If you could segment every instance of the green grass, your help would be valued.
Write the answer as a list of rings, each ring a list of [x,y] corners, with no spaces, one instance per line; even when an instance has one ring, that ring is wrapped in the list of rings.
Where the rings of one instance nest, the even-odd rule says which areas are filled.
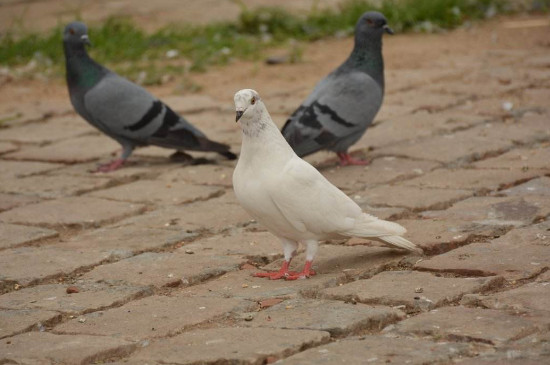
[[[205,70],[212,65],[223,65],[234,59],[258,60],[265,48],[276,46],[286,47],[299,58],[300,52],[296,52],[296,41],[306,42],[339,34],[351,34],[358,17],[366,10],[377,10],[385,14],[391,27],[396,31],[451,29],[469,20],[482,19],[488,14],[505,10],[509,0],[382,0],[377,7],[366,0],[348,0],[338,9],[321,11],[314,8],[305,16],[293,15],[279,8],[262,8],[250,11],[241,2],[242,11],[239,19],[232,23],[216,23],[204,26],[167,26],[149,35],[129,20],[122,18],[111,18],[99,25],[91,25],[89,33],[93,46],[89,51],[96,60],[135,80],[143,70],[148,74],[143,83],[156,83],[165,74],[176,75]],[[38,69],[50,68],[50,74],[63,75],[63,57],[61,43],[62,25],[44,34],[28,34],[24,35],[8,33],[0,36],[0,63],[11,67],[24,65],[34,60]],[[178,50],[178,56],[170,60],[166,55],[169,50]],[[538,0],[546,10],[550,0]]]

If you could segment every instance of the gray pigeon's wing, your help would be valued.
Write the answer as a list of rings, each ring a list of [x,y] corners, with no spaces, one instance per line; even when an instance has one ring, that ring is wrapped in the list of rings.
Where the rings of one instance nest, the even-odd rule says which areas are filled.
[[[90,122],[109,135],[115,138],[119,137],[130,140],[143,142],[161,127],[166,109],[163,103],[153,97],[148,91],[113,73],[109,73],[89,91],[84,95],[84,106],[90,118]]]
[[[229,146],[210,140],[198,129],[192,125],[161,101],[155,98],[143,88],[113,73],[109,73],[98,84],[84,95],[84,105],[90,122],[115,139],[140,145],[155,145],[168,148],[218,152],[230,159],[237,157],[229,151]]]
[[[358,139],[372,122],[381,105],[383,97],[383,91],[376,81],[366,74],[362,72],[355,71],[346,73],[333,73],[319,83],[307,99],[293,114],[288,120],[282,130],[283,135],[299,156],[304,156],[322,149],[334,147],[341,143],[348,144],[341,149],[345,150]]]

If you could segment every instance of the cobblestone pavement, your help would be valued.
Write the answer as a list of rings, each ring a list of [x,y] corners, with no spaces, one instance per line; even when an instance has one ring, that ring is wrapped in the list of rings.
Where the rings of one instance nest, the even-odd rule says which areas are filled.
[[[355,147],[355,154],[372,158],[371,166],[338,168],[332,155],[322,152],[310,158],[326,176],[360,204],[367,211],[408,227],[407,237],[425,249],[426,256],[414,256],[359,239],[323,244],[314,266],[318,276],[296,282],[272,281],[250,277],[258,267],[277,268],[282,257],[278,241],[242,211],[231,190],[232,163],[207,155],[215,163],[184,166],[167,158],[171,151],[154,148],[138,150],[125,168],[109,174],[93,174],[88,171],[118,152],[118,145],[95,131],[73,113],[68,98],[42,97],[38,101],[23,97],[26,89],[4,84],[23,94],[19,101],[0,106],[5,127],[0,134],[0,363],[35,364],[59,363],[176,364],[260,364],[281,361],[288,364],[370,363],[375,364],[540,364],[550,362],[550,122],[550,28],[518,16],[440,35],[405,35],[386,38],[387,96],[376,124]],[[215,139],[229,142],[238,150],[241,136],[234,120],[232,93],[243,87],[256,87],[279,124],[297,106],[320,76],[346,57],[350,39],[318,42],[307,47],[302,64],[274,66],[240,63],[195,77],[206,86],[200,94],[186,96],[166,95],[166,101]],[[65,93],[63,84],[54,84],[44,88]],[[295,262],[303,264],[303,253]]]

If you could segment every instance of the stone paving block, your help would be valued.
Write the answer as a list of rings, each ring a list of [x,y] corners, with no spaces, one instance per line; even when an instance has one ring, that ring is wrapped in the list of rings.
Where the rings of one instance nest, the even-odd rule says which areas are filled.
[[[95,230],[88,231],[76,236],[71,237],[68,241],[74,248],[80,248],[84,250],[88,247],[92,247],[110,257],[115,258],[124,258],[132,256],[143,251],[154,250],[169,247],[184,241],[189,238],[195,236],[184,231],[177,231],[166,229],[156,229],[139,226],[123,224],[115,224]]]
[[[536,281],[539,282],[550,282],[550,271],[546,271],[537,276]]]
[[[32,309],[20,309],[16,310],[8,309],[0,309],[0,339],[18,334],[30,330],[40,330],[44,327],[58,323],[62,317],[58,312]],[[0,341],[1,343],[6,341]]]
[[[72,113],[73,109],[68,98],[58,99],[60,98],[38,98],[30,96],[30,92],[19,93],[19,90],[16,90],[19,94],[20,99],[18,103],[4,103],[7,108],[2,110],[3,113],[12,113],[13,117],[8,121],[2,124],[9,126],[15,126],[27,122],[45,119],[52,116]]]
[[[453,206],[445,210],[437,211],[430,211],[422,213],[423,217],[428,218],[445,220],[468,221],[475,224],[493,226],[520,226],[530,224],[540,218],[550,214],[550,199],[546,196],[521,196],[519,197],[474,197],[463,200],[453,204]]]
[[[502,187],[532,178],[538,176],[538,172],[531,170],[524,171],[519,169],[511,170],[471,169],[460,168],[462,169],[438,169],[410,180],[405,181],[403,184],[407,186],[412,186],[432,188],[458,189],[480,191],[480,192],[495,191]]]
[[[482,125],[462,131],[436,136],[412,140],[393,146],[381,149],[378,152],[382,153],[447,163],[454,162],[460,160],[469,161],[473,159],[481,159],[488,155],[505,151],[513,145],[512,141],[494,138],[491,134],[492,130],[498,127],[489,129],[486,125]]]
[[[189,114],[201,112],[207,110],[215,110],[220,108],[220,104],[215,100],[211,97],[207,95],[197,94],[188,94],[184,96],[172,95],[165,96],[162,100],[173,109],[173,110],[183,114]]]
[[[72,114],[71,115],[61,116],[35,122],[16,127],[11,128],[4,130],[0,136],[0,140],[9,141],[14,141],[22,143],[43,143],[72,138],[74,138],[80,135],[97,131],[80,117]]]
[[[550,88],[537,88],[533,88],[523,89],[521,94],[522,98],[522,104],[529,106],[539,106],[543,108],[548,109],[548,100],[550,100]]]
[[[139,164],[139,165],[143,164],[144,157],[147,158],[154,158],[163,159],[168,162],[170,157],[176,150],[164,148],[156,146],[147,146],[136,149],[129,161],[131,163]]]
[[[371,186],[389,182],[396,179],[418,176],[428,172],[439,165],[435,162],[414,160],[387,156],[389,157],[376,158],[367,166],[351,166],[330,168],[321,170],[322,174],[332,183],[341,189],[355,191],[361,190]]]
[[[81,314],[102,309],[113,306],[118,306],[132,300],[153,294],[152,290],[147,287],[130,285],[123,283],[114,281],[106,282],[95,282],[80,280],[74,282],[69,282],[61,284],[51,284],[39,285],[10,292],[0,296],[0,308],[21,310],[25,309],[53,311],[69,314]],[[68,287],[76,287],[79,291],[75,293],[67,293]]]
[[[26,177],[6,180],[1,183],[0,190],[6,193],[12,193],[33,196],[37,196],[41,198],[50,199],[79,195],[92,190],[104,188],[111,183],[111,179],[104,177],[78,177],[74,176],[69,178],[61,175],[47,176],[37,175]]]
[[[506,353],[498,353],[494,354],[486,355],[481,355],[476,357],[465,359],[459,362],[462,365],[540,365],[545,363],[549,360],[548,357],[543,358],[543,357],[539,355],[535,355],[530,358],[528,358],[522,355],[517,356],[513,352],[512,354]]]
[[[398,93],[386,95],[384,100],[391,104],[408,106],[412,107],[412,111],[416,110],[423,107],[428,107],[440,110],[448,108],[464,101],[467,97],[467,95],[453,95],[431,92],[427,89],[419,88],[414,88],[413,90],[403,91]]]
[[[509,170],[514,169],[539,169],[549,173],[550,167],[548,163],[548,157],[550,154],[550,146],[546,145],[542,145],[529,148],[522,148],[514,149],[496,157],[490,158],[474,163],[473,166],[480,168],[505,169]]]
[[[140,179],[149,179],[156,178],[162,173],[172,168],[177,168],[178,165],[165,158],[153,158],[149,159],[143,158],[134,159],[133,153],[124,165],[124,167],[108,173],[95,173],[94,171],[102,164],[108,162],[108,155],[101,161],[81,163],[70,165],[66,165],[62,168],[48,173],[48,175],[56,176],[60,175],[65,177],[70,176],[98,178],[103,178],[107,177],[113,179],[114,181],[126,183]],[[113,159],[116,156],[112,155]]]
[[[426,255],[440,254],[462,246],[474,238],[483,236],[490,237],[503,234],[507,231],[507,227],[502,227],[488,226],[465,221],[429,219],[405,219],[397,222],[407,229],[406,237],[423,249]]]
[[[527,195],[542,196],[550,196],[550,177],[543,176],[532,180],[520,185],[518,185],[512,188],[501,191],[498,193],[508,196],[523,196]]]
[[[404,90],[408,90],[419,85],[429,85],[435,82],[439,82],[443,79],[458,75],[457,71],[448,67],[448,64],[444,67],[436,67],[426,68],[424,67],[412,68],[402,65],[402,67],[389,69],[385,71],[386,83],[387,83],[386,92],[388,94]]]
[[[172,286],[183,286],[192,285],[237,269],[246,260],[237,256],[230,256],[214,255],[198,252],[191,254],[185,253],[185,246],[171,253],[145,253],[110,264],[101,265],[86,274],[81,278],[91,280],[120,280],[139,285],[152,285],[157,287]]]
[[[24,286],[35,283],[38,281],[60,276],[71,273],[78,269],[90,267],[98,264],[105,260],[110,259],[108,255],[92,247],[82,248],[69,243],[61,243],[42,246],[38,249],[35,247],[21,247],[4,250],[0,256],[0,288],[10,285],[15,282]]]
[[[168,339],[155,342],[148,346],[141,349],[128,358],[129,363],[140,363],[159,364],[163,363],[184,364],[195,364],[199,363],[210,364],[220,363],[241,364],[263,364],[269,359],[283,358],[307,348],[328,342],[329,336],[328,332],[304,330],[290,330],[271,328],[213,328],[194,330]]]
[[[18,161],[2,160],[2,163],[0,165],[0,179],[3,183],[9,179],[13,179],[23,177],[30,175],[41,173],[49,171],[63,167],[62,164],[49,163],[41,162],[30,162]]]
[[[219,232],[229,228],[243,226],[252,222],[252,217],[241,208],[232,191],[227,191],[223,196],[203,201],[196,202],[182,206],[172,206],[164,207],[142,215],[125,220],[124,223],[129,223],[154,228],[166,228],[176,230],[195,231],[208,230],[215,232]]]
[[[17,151],[18,147],[14,143],[8,142],[0,142],[0,154],[5,154],[10,152]]]
[[[232,297],[246,299],[258,303],[265,299],[278,298],[288,298],[295,297],[301,292],[310,293],[314,293],[323,288],[336,285],[345,278],[345,274],[341,273],[328,273],[320,275],[315,275],[306,280],[289,281],[281,280],[268,280],[251,276],[260,270],[253,268],[248,268],[232,272],[229,272],[219,277],[200,284],[184,288],[183,291],[186,295],[199,296],[211,296]]]
[[[135,343],[118,338],[99,336],[65,335],[57,335],[46,332],[30,332],[10,338],[9,341],[0,341],[0,360],[4,360],[8,363],[25,364],[84,364],[99,363],[113,357],[121,357],[128,356],[138,345]]]
[[[514,229],[503,236],[489,242],[477,242],[429,259],[418,262],[415,267],[422,270],[457,273],[465,275],[477,275],[481,276],[500,275],[510,280],[517,280],[531,277],[546,270],[550,265],[550,253],[548,249],[550,242],[550,237],[547,230],[550,224],[545,222],[537,225]]]
[[[404,186],[401,182],[390,185],[382,185],[357,192],[360,195],[371,205],[403,207],[416,211],[432,209],[442,209],[455,202],[469,197],[474,194],[472,191],[456,189],[437,189],[409,186]]]
[[[232,187],[232,177],[234,169],[234,166],[216,165],[215,166],[209,165],[196,165],[192,166],[187,166],[184,168],[178,168],[162,174],[157,178],[160,180],[170,182],[176,182],[185,181],[196,184]]]
[[[261,311],[255,315],[253,320],[245,323],[251,326],[258,327],[271,327],[289,329],[305,329],[327,331],[333,336],[346,336],[367,331],[379,331],[387,325],[398,321],[404,318],[405,314],[399,310],[381,306],[373,306],[362,304],[354,304],[337,301],[317,299],[290,299]]]
[[[442,342],[405,338],[396,338],[368,335],[358,339],[342,340],[325,345],[309,349],[284,359],[282,363],[286,365],[327,364],[373,364],[377,365],[396,364],[406,364],[417,365],[447,363],[449,361],[473,354],[467,344]]]
[[[112,188],[90,192],[89,196],[114,200],[127,201],[139,203],[170,204],[183,204],[201,200],[205,200],[223,194],[224,190],[219,188],[192,184],[184,182],[167,182],[156,180],[140,180],[131,183],[117,186]]]
[[[40,199],[36,197],[26,196],[22,195],[8,194],[0,193],[0,212],[24,205],[38,202]]]
[[[51,162],[68,163],[66,164],[86,162],[98,159],[106,160],[111,158],[111,154],[120,150],[120,145],[112,139],[102,135],[92,135],[68,139],[53,143],[43,147],[29,147],[23,148],[19,151],[6,155],[7,158],[17,160],[29,160]]]
[[[523,313],[535,311],[547,312],[550,311],[550,283],[546,282],[533,282],[517,288],[488,295],[473,294],[463,298],[463,304],[470,303],[492,309],[499,309],[512,310]]]
[[[411,114],[414,109],[415,108],[409,105],[395,104],[391,104],[388,102],[384,101],[379,112],[377,114],[374,122],[390,120],[390,119]]]
[[[60,334],[82,334],[108,336],[112,336],[134,341],[160,337],[172,336],[191,326],[207,321],[212,321],[221,316],[225,315],[237,308],[247,306],[244,301],[231,298],[182,297],[177,295],[173,296],[160,296],[156,295],[141,299],[132,301],[120,307],[87,314],[68,321],[55,327],[54,332]]]
[[[184,249],[187,251],[211,253],[218,255],[235,255],[242,256],[253,261],[260,262],[270,261],[282,257],[282,245],[279,239],[272,234],[266,231],[250,231],[242,229],[233,229],[218,235],[211,236],[197,240],[185,245]]]
[[[438,277],[432,274],[412,271],[385,271],[369,279],[356,281],[336,287],[326,289],[322,291],[324,297],[332,299],[350,301],[354,300],[361,303],[394,306],[404,306],[409,310],[428,310],[458,301],[464,294],[482,292],[502,286],[505,282],[501,277],[479,278],[452,278]]]
[[[473,115],[469,115],[462,113],[444,111],[442,112],[431,112],[429,104],[424,106],[429,110],[420,110],[412,114],[399,115],[382,121],[369,129],[365,138],[353,146],[360,147],[370,147],[379,148],[390,145],[402,143],[407,140],[430,136],[465,128],[478,124],[482,124],[485,118]]]
[[[428,312],[423,313],[385,328],[383,332],[399,335],[414,335],[423,337],[428,336],[435,338],[461,342],[468,342],[472,341],[496,345],[507,343],[524,337],[538,331],[536,322],[517,316],[511,315],[504,311],[487,309],[469,308],[459,306],[442,308]]]
[[[21,223],[39,225],[50,227],[94,227],[107,222],[117,220],[143,211],[144,206],[139,204],[118,202],[88,197],[69,197],[50,201],[46,201],[36,204],[32,204],[13,209],[6,212],[0,213],[0,221],[14,223]]]
[[[24,244],[39,240],[58,236],[58,232],[50,229],[43,228],[10,224],[4,223],[0,223],[0,248],[7,248]]]

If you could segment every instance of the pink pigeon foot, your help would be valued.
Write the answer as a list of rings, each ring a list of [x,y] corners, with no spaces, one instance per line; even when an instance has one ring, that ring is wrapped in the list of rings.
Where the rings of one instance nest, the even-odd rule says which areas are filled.
[[[369,160],[354,159],[350,154],[342,152],[338,152],[337,155],[339,157],[340,163],[341,166],[354,165],[364,166],[370,164],[371,161]]]
[[[114,171],[118,169],[124,164],[125,160],[121,159],[117,159],[107,164],[100,165],[94,172],[109,172]]]
[[[276,280],[284,278],[286,278],[289,276],[295,275],[298,273],[288,271],[289,266],[290,262],[285,260],[282,265],[279,271],[275,272],[261,272],[252,274],[252,276],[257,277],[263,278],[266,277],[270,279],[271,280]]]
[[[298,273],[289,273],[285,278],[286,280],[290,280],[305,279],[310,277],[311,276],[316,275],[315,271],[311,269],[312,261],[306,261],[303,271]]]

